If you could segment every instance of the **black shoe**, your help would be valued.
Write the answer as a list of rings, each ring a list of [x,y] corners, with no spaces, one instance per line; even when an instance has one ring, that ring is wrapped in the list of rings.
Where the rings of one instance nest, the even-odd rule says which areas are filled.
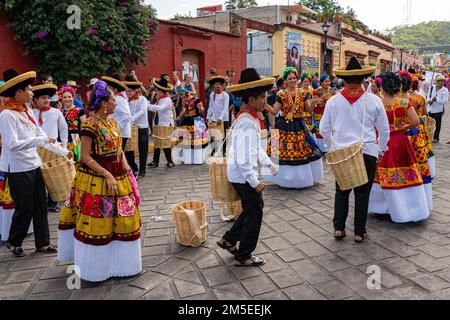
[[[8,243],[7,246],[8,249],[12,252],[15,257],[20,258],[26,257],[26,254],[22,247],[15,247]]]
[[[49,245],[41,248],[37,248],[36,251],[38,253],[57,253],[57,249],[56,247],[52,245]]]
[[[58,213],[60,212],[60,208],[56,205],[50,207],[48,207],[48,211],[52,213]]]
[[[152,163],[148,164],[148,167],[151,168],[158,168],[159,166],[160,165],[154,162],[150,162]]]
[[[165,168],[167,169],[170,168],[174,168],[175,166],[176,165],[172,162],[167,164],[166,164]]]

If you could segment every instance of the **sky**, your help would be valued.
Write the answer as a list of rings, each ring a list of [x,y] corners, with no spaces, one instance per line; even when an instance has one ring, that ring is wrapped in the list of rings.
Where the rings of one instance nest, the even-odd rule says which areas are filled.
[[[356,12],[358,18],[372,29],[381,30],[385,30],[403,24],[403,14],[406,0],[338,0],[339,4],[344,8],[348,6],[352,7]],[[226,0],[146,0],[146,2],[152,4],[156,9],[158,13],[158,17],[162,19],[169,19],[178,13],[196,15],[196,9],[200,7],[219,4],[223,4]],[[436,20],[443,21],[443,20],[450,21],[450,0],[412,0],[412,23],[415,24],[426,21]],[[259,5],[277,4],[282,5],[293,4],[297,0],[257,0]]]

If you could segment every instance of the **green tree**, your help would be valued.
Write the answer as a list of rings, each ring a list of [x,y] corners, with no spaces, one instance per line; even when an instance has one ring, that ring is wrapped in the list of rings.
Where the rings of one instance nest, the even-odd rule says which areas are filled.
[[[99,75],[124,70],[126,63],[141,64],[147,53],[145,43],[155,31],[158,25],[156,17],[156,11],[150,6],[139,0],[99,0],[95,1],[83,0],[39,0],[34,1],[20,0],[5,0],[0,3],[0,9],[5,10],[10,18],[10,23],[17,37],[24,42],[27,48],[26,54],[30,54],[36,57],[39,63],[38,72],[49,73],[59,82],[63,82],[69,79],[85,79]],[[70,5],[77,5],[81,10],[81,20],[80,29],[69,30],[66,23],[70,15],[66,11]]]
[[[192,16],[189,12],[189,14],[177,14],[170,20],[179,20],[188,19],[192,18]]]
[[[226,10],[233,10],[251,7],[253,6],[257,6],[257,1],[255,0],[228,0],[225,2],[225,6]]]
[[[407,27],[398,26],[390,30],[393,34],[392,38],[394,46],[410,51],[417,51],[418,47],[450,44],[450,21],[430,21],[432,22],[422,23]]]
[[[345,11],[344,10],[339,4],[336,0],[299,0],[299,4],[309,8],[317,12],[330,19],[336,15],[340,14]]]

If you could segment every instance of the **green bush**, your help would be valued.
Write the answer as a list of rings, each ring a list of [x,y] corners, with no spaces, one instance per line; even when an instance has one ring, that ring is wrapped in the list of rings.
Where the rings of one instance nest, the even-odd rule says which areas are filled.
[[[98,0],[94,1],[82,0],[5,0],[0,3],[0,9],[6,11],[10,18],[10,24],[19,40],[24,42],[27,48],[26,54],[31,54],[37,58],[39,65],[39,72],[51,74],[59,82],[63,82],[69,79],[86,79],[99,75],[123,70],[128,63],[141,64],[147,53],[145,44],[156,30],[158,25],[155,9],[139,0]],[[67,13],[67,8],[72,5],[77,5],[81,10],[81,29],[70,30],[67,26],[67,21],[72,14]]]

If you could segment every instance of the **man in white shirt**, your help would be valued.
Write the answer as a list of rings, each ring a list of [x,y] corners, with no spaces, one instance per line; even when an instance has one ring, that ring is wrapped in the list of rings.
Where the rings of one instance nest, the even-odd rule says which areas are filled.
[[[148,104],[148,110],[157,113],[156,118],[157,116],[158,122],[156,125],[161,126],[168,126],[173,127],[175,126],[174,121],[173,104],[172,100],[168,94],[173,90],[173,86],[169,84],[166,78],[162,78],[160,79],[153,79],[153,85],[155,86],[157,94],[157,100],[156,104]],[[153,162],[148,165],[151,168],[156,168],[159,166],[160,156],[161,149],[155,147],[154,153]],[[170,148],[163,149],[167,161],[166,168],[172,168],[175,166],[172,160],[172,149]]]
[[[22,244],[33,219],[36,252],[54,253],[58,250],[50,244],[50,236],[49,232],[46,191],[44,181],[40,169],[42,163],[37,151],[37,147],[49,148],[62,155],[67,156],[69,151],[55,145],[56,139],[47,135],[39,126],[29,106],[32,102],[32,86],[36,77],[35,71],[19,75],[15,70],[7,70],[2,74],[6,83],[0,87],[0,96],[9,98],[0,114],[0,134],[3,144],[0,160],[0,170],[7,172],[8,180],[11,194],[15,207],[9,234],[8,247],[16,257],[22,257],[26,255],[22,248]]]
[[[149,102],[144,96],[139,93],[142,86],[141,82],[136,81],[131,77],[127,77],[124,83],[128,88],[127,94],[129,99],[129,104],[131,115],[132,115],[131,120],[132,124],[138,127],[138,138],[139,160],[139,169],[135,161],[135,156],[134,151],[126,151],[127,160],[134,173],[141,178],[146,177],[146,170],[148,155],[149,132],[148,113],[148,108]]]
[[[217,244],[235,256],[235,266],[257,266],[266,263],[263,259],[251,254],[256,248],[262,221],[264,204],[262,194],[265,186],[258,178],[258,163],[266,167],[270,167],[272,174],[276,175],[278,168],[272,162],[261,145],[261,128],[258,116],[258,112],[263,110],[266,103],[266,92],[270,90],[275,82],[274,78],[261,79],[256,69],[244,69],[241,74],[239,85],[232,86],[227,89],[238,97],[242,97],[244,101],[243,105],[232,130],[232,142],[228,157],[228,178],[241,200],[243,211],[232,227]],[[239,241],[239,248],[236,247]]]
[[[128,89],[126,85],[120,80],[121,76],[117,74],[112,77],[103,76],[101,80],[105,81],[108,85],[115,95],[117,105],[115,111],[112,116],[117,122],[122,138],[122,148],[124,149],[127,141],[131,136],[131,115],[130,108],[128,102],[128,98],[126,93]]]
[[[445,82],[445,77],[441,75],[436,78],[436,85],[431,87],[429,92],[427,96],[429,107],[429,115],[436,120],[436,129],[434,134],[433,141],[435,143],[439,142],[442,120],[443,115],[445,106],[449,100],[449,94],[448,89],[444,86]]]
[[[50,106],[50,98],[56,94],[57,86],[52,84],[42,84],[33,87],[34,103],[33,107],[34,115],[37,120],[39,125],[48,136],[58,138],[60,139],[64,148],[67,149],[68,135],[68,126],[61,111]],[[48,193],[48,210],[54,213],[61,212],[56,203]]]
[[[370,76],[377,68],[371,67],[363,68],[356,59],[352,58],[345,69],[335,68],[333,72],[347,83],[342,91],[327,102],[324,114],[320,124],[320,131],[324,139],[325,144],[330,146],[334,150],[349,147],[363,140],[363,150],[364,160],[369,181],[368,183],[354,189],[355,197],[355,217],[354,222],[355,242],[359,243],[363,241],[366,233],[366,224],[368,212],[369,198],[375,174],[377,159],[386,151],[390,135],[390,127],[384,107],[380,99],[371,93],[365,93],[362,84],[364,77]],[[349,197],[352,190],[342,190],[336,182],[335,208],[334,217],[335,239],[343,239],[346,235],[345,226],[349,209]]]
[[[229,126],[229,112],[230,98],[227,92],[223,92],[223,85],[226,81],[226,78],[222,76],[214,76],[209,79],[210,85],[215,89],[210,95],[209,100],[209,104],[207,112],[207,121],[214,122],[219,125],[223,125],[225,134]],[[222,151],[224,157],[226,153],[226,141],[224,141]],[[215,154],[215,149],[213,149],[212,154]]]

